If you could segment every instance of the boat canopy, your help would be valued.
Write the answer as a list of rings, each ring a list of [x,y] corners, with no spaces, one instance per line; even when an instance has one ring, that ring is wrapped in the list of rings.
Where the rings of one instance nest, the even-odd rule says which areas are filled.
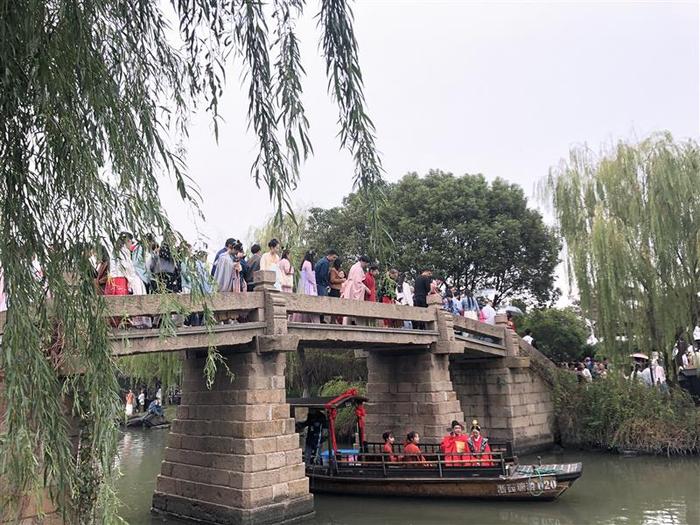
[[[287,401],[293,409],[297,407],[313,409],[325,410],[328,418],[329,426],[330,445],[332,446],[333,454],[337,456],[337,443],[335,429],[335,421],[338,409],[351,405],[355,407],[355,412],[359,429],[359,436],[362,449],[366,443],[365,432],[365,420],[366,412],[363,404],[369,399],[360,395],[356,388],[352,388],[335,397],[326,397],[306,398],[288,399]]]

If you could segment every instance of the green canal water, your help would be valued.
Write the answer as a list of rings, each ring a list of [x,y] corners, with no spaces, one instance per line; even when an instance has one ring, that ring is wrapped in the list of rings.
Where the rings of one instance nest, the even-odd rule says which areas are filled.
[[[468,524],[473,525],[510,524],[533,525],[700,525],[700,458],[666,458],[646,457],[624,458],[614,455],[569,451],[560,454],[542,455],[543,462],[566,462],[583,461],[584,475],[556,502],[494,502],[360,498],[316,495],[315,499],[316,517],[308,525],[431,525]],[[132,525],[181,524],[185,522],[150,516],[150,505],[156,477],[159,471],[167,430],[130,430],[121,436],[118,462],[122,475],[117,486],[124,505],[122,516]]]

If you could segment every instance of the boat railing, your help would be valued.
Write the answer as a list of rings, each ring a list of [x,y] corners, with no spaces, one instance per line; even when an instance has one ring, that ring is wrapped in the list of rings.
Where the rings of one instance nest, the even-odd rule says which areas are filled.
[[[489,445],[492,453],[499,453],[508,462],[515,462],[517,459],[513,452],[512,443],[508,442],[489,441]],[[441,453],[440,445],[433,443],[421,443],[420,447],[424,454],[432,455]],[[374,442],[369,442],[365,444],[365,451],[372,454],[379,454],[383,452],[384,443]],[[398,455],[403,455],[403,444],[394,444],[394,449]]]
[[[329,469],[330,475],[340,475],[356,473],[361,470],[364,477],[388,477],[392,476],[401,477],[413,475],[444,478],[459,477],[476,477],[506,475],[508,461],[502,452],[469,452],[459,453],[425,452],[417,460],[413,454],[407,459],[399,454],[375,453],[339,454],[334,458]]]

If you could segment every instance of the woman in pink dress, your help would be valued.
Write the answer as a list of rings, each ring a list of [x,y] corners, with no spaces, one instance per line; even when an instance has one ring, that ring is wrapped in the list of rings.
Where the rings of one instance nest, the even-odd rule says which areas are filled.
[[[317,296],[317,287],[314,266],[314,253],[308,250],[305,255],[300,269],[301,271],[300,278],[298,283],[297,292],[304,295]],[[292,317],[292,321],[296,322],[319,323],[320,319],[319,315],[295,313]]]

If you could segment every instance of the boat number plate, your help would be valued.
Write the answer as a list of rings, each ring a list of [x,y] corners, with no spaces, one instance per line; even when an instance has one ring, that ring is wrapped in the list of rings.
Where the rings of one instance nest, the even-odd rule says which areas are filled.
[[[497,484],[497,493],[501,495],[523,493],[532,493],[553,490],[557,488],[557,482],[556,478],[549,478],[545,479],[532,479],[525,481],[514,483]]]

